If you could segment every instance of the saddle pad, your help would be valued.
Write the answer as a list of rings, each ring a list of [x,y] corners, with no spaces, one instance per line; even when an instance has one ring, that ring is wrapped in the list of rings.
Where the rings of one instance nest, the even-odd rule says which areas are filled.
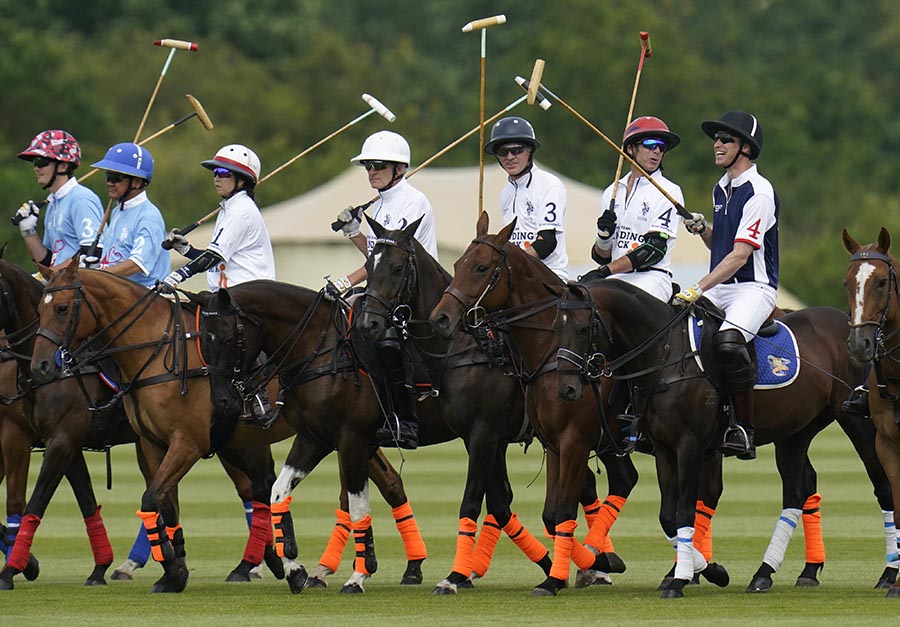
[[[768,337],[756,337],[753,341],[757,355],[757,382],[753,389],[774,389],[788,386],[795,381],[799,374],[799,352],[796,339],[791,329],[779,321],[775,320],[777,331],[775,335]],[[695,353],[695,358],[702,371],[703,365],[700,356],[701,335],[703,328],[703,320],[698,320],[693,314],[689,317],[691,329],[690,338],[691,348]]]

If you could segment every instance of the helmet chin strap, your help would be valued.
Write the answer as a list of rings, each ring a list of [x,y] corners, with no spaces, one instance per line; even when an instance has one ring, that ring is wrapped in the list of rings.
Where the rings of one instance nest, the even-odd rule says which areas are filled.
[[[401,172],[400,169],[403,164],[394,163],[392,166],[392,178],[386,186],[382,188],[377,188],[379,192],[384,192],[393,187],[397,182],[403,178],[403,174],[406,170],[405,166]]]
[[[53,174],[50,179],[48,183],[41,188],[47,190],[48,189],[52,188],[57,178],[60,174],[57,169],[60,163],[63,163],[54,161],[54,167]],[[68,168],[68,165],[65,166]]]
[[[730,163],[723,167],[723,169],[727,170],[733,166],[736,162],[739,157],[743,155],[750,159],[749,154],[743,152],[744,146],[748,144],[744,139],[740,139],[740,145],[738,150],[735,156]]]

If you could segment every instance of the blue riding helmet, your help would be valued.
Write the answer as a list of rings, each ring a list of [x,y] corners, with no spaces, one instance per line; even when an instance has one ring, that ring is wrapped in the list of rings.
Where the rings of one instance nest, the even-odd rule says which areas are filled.
[[[154,170],[154,162],[152,156],[148,150],[134,143],[120,143],[111,147],[102,160],[92,164],[92,167],[108,171],[144,179],[149,184],[152,178]]]

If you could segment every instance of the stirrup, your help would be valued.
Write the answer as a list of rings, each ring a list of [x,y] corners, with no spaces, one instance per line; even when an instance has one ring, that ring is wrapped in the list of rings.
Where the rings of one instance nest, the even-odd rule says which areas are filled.
[[[740,425],[735,425],[726,429],[720,449],[725,457],[736,456],[740,459],[744,460],[755,459],[755,447],[753,442],[751,433],[744,427]]]
[[[851,393],[848,399],[842,403],[841,407],[844,412],[849,415],[862,418],[869,418],[868,394],[869,392],[865,386],[857,386]]]

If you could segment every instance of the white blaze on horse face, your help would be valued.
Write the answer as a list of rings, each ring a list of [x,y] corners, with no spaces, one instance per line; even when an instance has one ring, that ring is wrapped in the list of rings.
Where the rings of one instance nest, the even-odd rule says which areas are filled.
[[[294,488],[309,474],[287,465],[284,465],[278,477],[273,485],[271,493],[271,503],[279,503],[286,499],[291,493]]]
[[[373,270],[377,267],[380,262],[383,255],[383,252],[379,252],[374,254],[373,259],[374,257]]]
[[[362,491],[358,493],[348,492],[349,513],[352,522],[358,522],[370,514],[371,510],[370,506],[368,480],[364,485]]]
[[[44,297],[44,303],[47,304],[51,303],[53,299],[52,295],[50,294],[46,294]]]
[[[854,306],[851,315],[852,318],[851,323],[857,325],[862,324],[862,317],[864,309],[864,299],[866,284],[871,277],[875,270],[874,265],[868,262],[862,262],[859,267],[855,278],[856,284],[856,291],[854,295]]]

